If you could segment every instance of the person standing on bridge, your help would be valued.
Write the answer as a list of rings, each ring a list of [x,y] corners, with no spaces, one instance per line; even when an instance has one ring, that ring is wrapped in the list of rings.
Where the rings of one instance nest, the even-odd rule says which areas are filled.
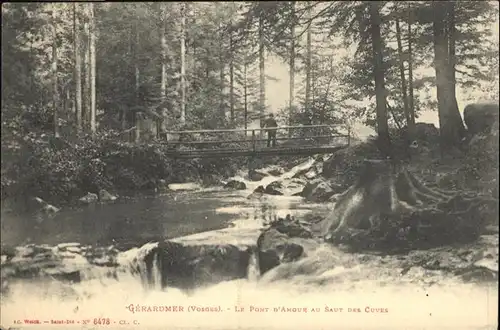
[[[275,147],[276,145],[276,129],[268,129],[267,131],[268,135],[267,142],[267,147],[270,147],[272,142],[272,146]],[[265,120],[264,125],[265,128],[275,128],[278,126],[273,114],[270,114],[268,118]]]

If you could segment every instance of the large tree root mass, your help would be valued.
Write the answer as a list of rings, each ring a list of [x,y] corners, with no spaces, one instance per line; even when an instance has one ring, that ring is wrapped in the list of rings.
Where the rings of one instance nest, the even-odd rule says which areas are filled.
[[[490,197],[459,191],[445,191],[427,186],[404,168],[395,169],[391,164],[385,161],[367,160],[356,183],[340,196],[332,212],[320,225],[320,234],[333,243],[343,243],[354,249],[396,250],[429,248],[447,244],[471,242],[477,239],[487,225],[498,220],[498,201]]]

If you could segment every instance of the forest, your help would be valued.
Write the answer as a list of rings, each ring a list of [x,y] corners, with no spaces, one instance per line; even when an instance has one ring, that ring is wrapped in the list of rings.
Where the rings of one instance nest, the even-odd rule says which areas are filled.
[[[456,98],[498,100],[498,39],[493,37],[491,28],[498,20],[498,3],[483,1],[305,1],[299,2],[271,1],[267,2],[153,2],[119,3],[43,2],[2,4],[2,201],[37,196],[54,203],[68,203],[90,191],[152,189],[162,182],[175,182],[207,175],[223,175],[239,167],[241,160],[214,160],[172,161],[156,143],[167,130],[231,128],[243,127],[271,112],[277,113],[280,124],[286,125],[331,123],[349,127],[358,122],[374,127],[383,145],[389,145],[392,131],[405,129],[411,142],[420,112],[431,110],[438,112],[441,149],[447,151],[459,146],[466,133]],[[268,75],[269,57],[277,58],[288,66],[289,84],[288,104],[280,109],[270,109],[267,83],[277,78]],[[149,119],[156,132],[140,143],[126,143],[123,138],[136,124],[139,117]],[[456,94],[465,90],[465,96]]]

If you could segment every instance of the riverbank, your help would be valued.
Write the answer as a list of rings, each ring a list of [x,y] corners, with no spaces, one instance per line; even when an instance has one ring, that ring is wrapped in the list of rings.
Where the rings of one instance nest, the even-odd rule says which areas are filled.
[[[4,206],[9,204],[15,209],[30,209],[39,206],[31,201],[36,197],[57,208],[81,204],[78,200],[90,193],[101,199],[100,191],[104,190],[113,195],[133,196],[139,193],[151,193],[167,190],[170,183],[199,182],[205,184],[217,183],[219,178],[232,175],[242,164],[240,159],[174,160],[167,157],[165,148],[157,144],[134,144],[124,143],[107,136],[100,136],[94,139],[86,138],[70,143],[61,139],[33,137],[22,143],[2,169],[2,201]]]

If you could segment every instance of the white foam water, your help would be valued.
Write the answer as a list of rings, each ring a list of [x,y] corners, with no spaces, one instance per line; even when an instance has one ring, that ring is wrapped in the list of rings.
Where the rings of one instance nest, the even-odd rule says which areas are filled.
[[[310,157],[305,161],[295,166],[288,171],[278,176],[268,175],[264,177],[258,181],[251,181],[245,178],[246,174],[242,171],[233,177],[228,180],[234,180],[244,182],[247,188],[246,191],[254,191],[257,187],[261,186],[265,187],[269,184],[275,181],[279,181],[290,180],[295,175],[299,172],[308,169],[312,167],[315,162],[314,158]],[[277,168],[275,165],[271,165],[258,170],[260,172],[267,174],[271,171]]]
[[[2,300],[2,326],[11,326],[15,320],[71,320],[91,323],[86,328],[79,324],[62,326],[46,324],[35,327],[50,329],[74,328],[95,329],[102,327],[92,323],[99,318],[110,319],[109,329],[333,329],[472,329],[496,325],[498,304],[496,287],[465,284],[433,274],[422,274],[423,270],[416,270],[405,278],[398,279],[392,269],[379,265],[354,263],[349,257],[329,248],[322,247],[300,262],[282,265],[260,277],[257,256],[252,256],[248,269],[248,279],[228,281],[187,293],[174,288],[161,288],[157,285],[145,287],[139,277],[127,271],[118,271],[118,275],[113,277],[88,278],[80,283],[70,285],[58,282],[38,283],[26,281],[12,284],[9,299]],[[157,245],[153,243],[128,251],[119,256],[122,265],[140,266],[143,256]],[[431,285],[431,281],[425,280],[426,276],[440,283]],[[152,270],[160,268],[157,263]]]

